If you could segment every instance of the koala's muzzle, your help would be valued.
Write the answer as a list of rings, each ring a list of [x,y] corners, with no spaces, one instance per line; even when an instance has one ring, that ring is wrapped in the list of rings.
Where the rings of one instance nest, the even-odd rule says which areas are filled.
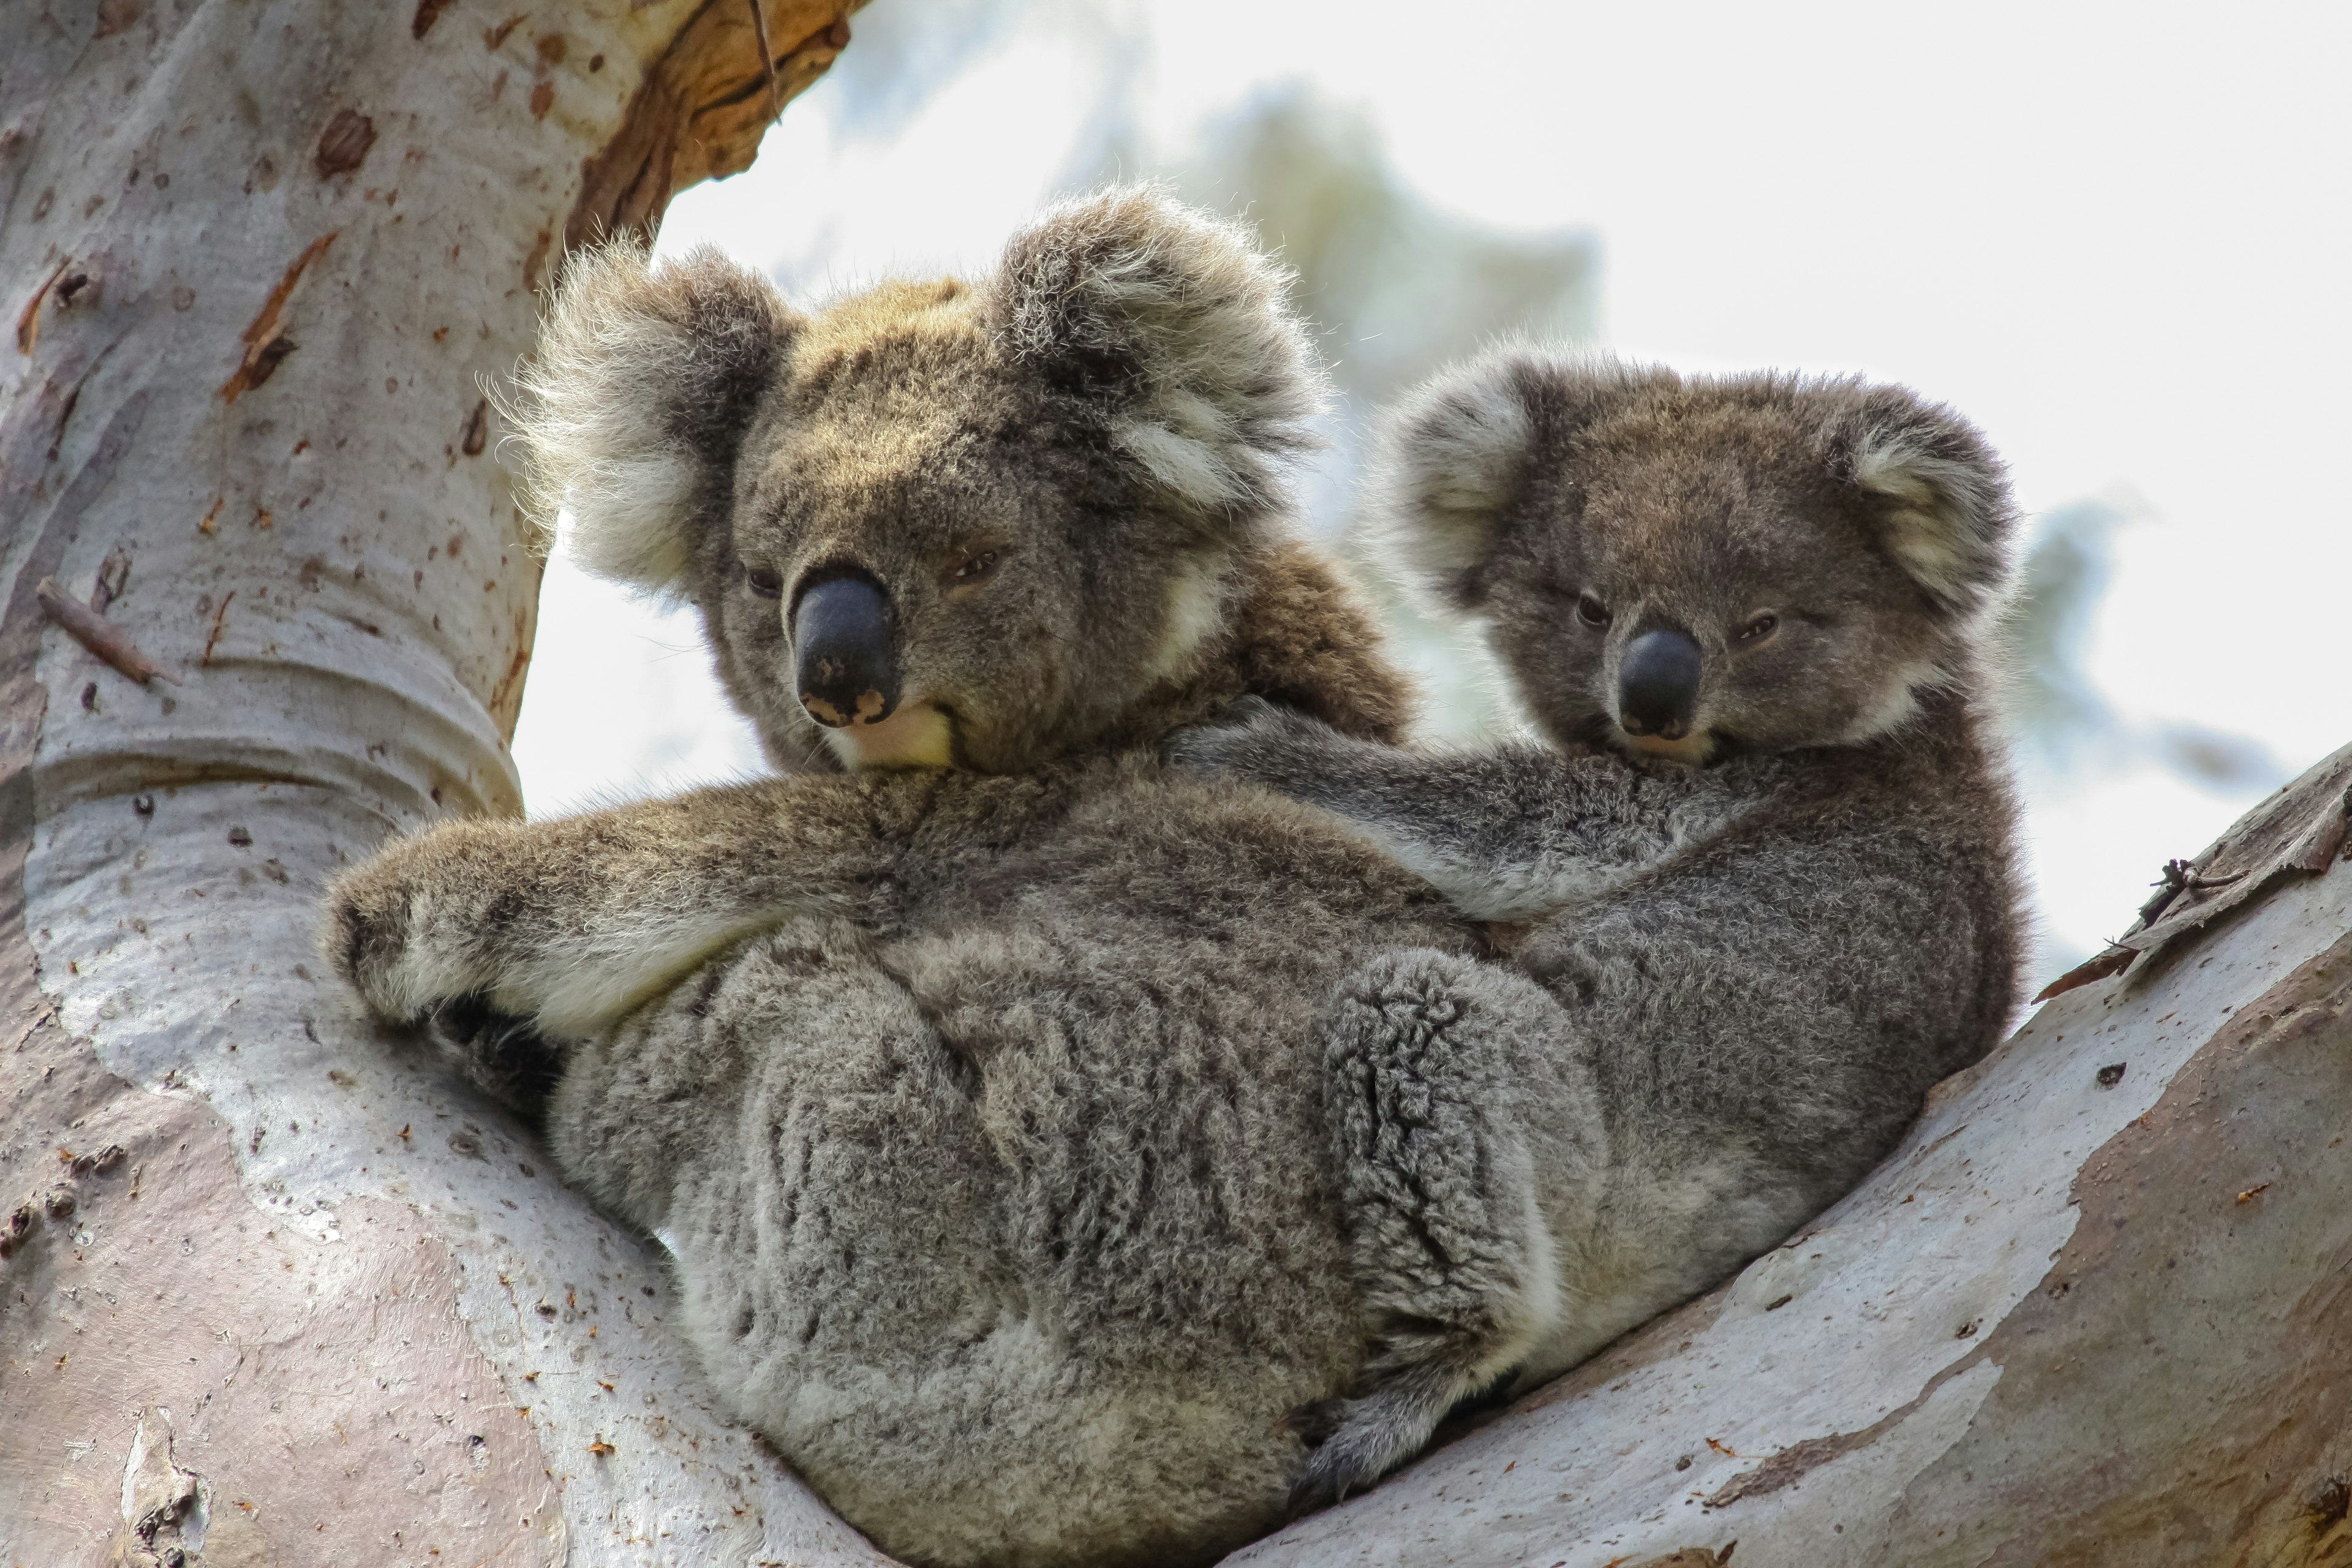
[[[1622,726],[1632,735],[1654,735],[1669,742],[1683,739],[1688,732],[1697,712],[1704,654],[1695,639],[1678,627],[1666,626],[1642,632],[1626,646],[1620,665],[1619,714]]]
[[[823,577],[803,589],[793,611],[791,635],[795,655],[797,688],[803,707],[819,722],[832,729],[878,723],[889,716],[899,701],[900,680],[896,645],[896,616],[888,596],[877,583],[861,574],[842,574]]]

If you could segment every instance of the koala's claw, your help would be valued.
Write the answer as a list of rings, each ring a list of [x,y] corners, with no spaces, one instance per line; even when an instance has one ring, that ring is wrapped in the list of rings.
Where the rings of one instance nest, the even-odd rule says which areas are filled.
[[[1291,1489],[1288,1502],[1293,1518],[1344,1500],[1350,1495],[1366,1490],[1412,1457],[1427,1438],[1431,1426],[1423,1401],[1393,1392],[1364,1398],[1328,1401],[1294,1414],[1302,1430],[1311,1425],[1328,1426],[1328,1435],[1309,1451],[1304,1469]]]

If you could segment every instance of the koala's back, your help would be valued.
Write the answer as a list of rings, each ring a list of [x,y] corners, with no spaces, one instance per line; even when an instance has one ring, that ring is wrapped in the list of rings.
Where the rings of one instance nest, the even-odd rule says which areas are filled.
[[[1319,1013],[1336,980],[1366,954],[1401,945],[1467,952],[1476,938],[1433,890],[1332,825],[1276,798],[1118,770],[1050,836],[976,894],[984,906],[941,921],[950,934],[908,941],[888,958],[950,1049],[973,1065],[988,1134],[1015,1184],[1024,1267],[1053,1278],[1068,1310],[1097,1329],[1131,1321],[1154,1323],[1153,1355],[1197,1342],[1206,1356],[1325,1340],[1322,1330],[1349,1310],[1330,1288],[1338,1250],[1328,1199]]]
[[[660,1172],[694,1332],[717,1376],[826,1495],[901,1555],[1013,1562],[1169,1561],[1171,1541],[1210,1557],[1278,1522],[1303,1441],[1282,1417],[1347,1387],[1363,1353],[1329,1175],[1318,1008],[1347,969],[1384,948],[1470,951],[1479,939],[1425,884],[1314,813],[1255,792],[1166,780],[1148,763],[1114,757],[1015,781],[951,780],[929,830],[986,847],[910,894],[921,923],[885,942],[835,922],[800,921],[747,943],[593,1047],[568,1079],[554,1117],[568,1168]],[[744,1083],[735,1123],[693,1147],[636,1148],[664,1119],[637,1113],[612,1076],[625,1067],[650,1099],[730,1079]]]

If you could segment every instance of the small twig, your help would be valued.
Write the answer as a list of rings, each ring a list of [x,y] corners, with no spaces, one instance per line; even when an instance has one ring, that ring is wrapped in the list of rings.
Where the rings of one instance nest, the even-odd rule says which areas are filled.
[[[2152,885],[2158,889],[2143,903],[2138,911],[2138,921],[2143,928],[2153,925],[2187,883],[2187,862],[2176,859],[2166,863],[2158,881]]]
[[[771,109],[771,124],[780,119],[782,102],[764,14],[764,0],[747,0],[751,13],[757,43],[764,73]]]
[[[144,686],[156,676],[175,686],[182,682],[142,653],[123,633],[85,605],[67,596],[53,578],[45,578],[37,585],[37,597],[47,616],[91,652],[121,673]]]
[[[216,610],[200,662],[204,666],[208,667],[215,646],[223,632],[226,608],[235,596],[236,590],[230,590],[222,599]]]
[[[2150,885],[2157,889],[2140,909],[2139,916],[2142,928],[2153,925],[2179,895],[2216,890],[2226,888],[2244,879],[2248,873],[2242,871],[2224,876],[2209,878],[2195,870],[2190,860],[2175,859],[2165,863],[2159,880]]]

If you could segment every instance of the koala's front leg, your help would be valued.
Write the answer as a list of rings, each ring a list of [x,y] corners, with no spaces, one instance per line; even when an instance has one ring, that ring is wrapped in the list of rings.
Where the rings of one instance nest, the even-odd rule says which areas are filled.
[[[716,789],[542,823],[471,822],[443,825],[395,844],[337,879],[328,894],[325,954],[375,1014],[400,1022],[420,1021],[444,1005],[465,999],[556,1036],[583,1036],[609,1022],[729,943],[792,914],[835,915],[871,923],[887,919],[895,858],[887,803],[853,778],[795,778]]]
[[[1180,731],[1162,749],[1177,772],[1260,785],[1336,815],[1475,920],[1519,921],[1545,915],[1599,891],[1675,847],[1693,820],[1719,813],[1720,783],[1698,769],[1646,770],[1612,754],[1573,756],[1523,742],[1473,754],[1403,751],[1349,737],[1306,715],[1246,698],[1227,711],[1228,723]]]

